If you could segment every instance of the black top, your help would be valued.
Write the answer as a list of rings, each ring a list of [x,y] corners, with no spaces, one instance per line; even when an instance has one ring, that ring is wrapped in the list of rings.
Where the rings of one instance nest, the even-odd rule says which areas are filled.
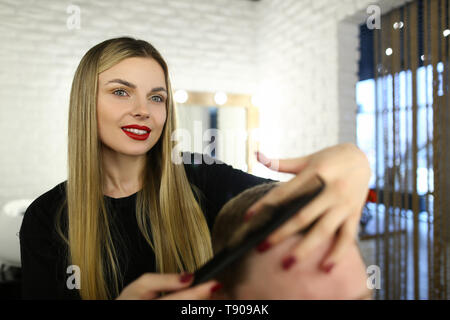
[[[20,238],[22,273],[22,299],[80,299],[78,289],[67,289],[67,278],[72,275],[73,271],[67,272],[68,265],[66,259],[67,247],[55,230],[55,223],[56,211],[65,197],[65,180],[32,202],[25,212],[20,231]],[[249,174],[217,160],[211,159],[208,155],[184,153],[191,156],[191,164],[184,164],[188,180],[205,194],[200,203],[211,232],[216,215],[227,201],[246,189],[259,184],[274,181]],[[118,221],[117,225],[122,243],[113,238],[114,243],[124,255],[119,255],[120,268],[124,273],[123,277],[124,283],[120,290],[145,273],[156,272],[154,252],[139,230],[135,216],[135,202],[137,193],[127,197],[115,198],[104,196],[106,202],[117,214]],[[201,163],[197,164],[193,159],[200,159]]]

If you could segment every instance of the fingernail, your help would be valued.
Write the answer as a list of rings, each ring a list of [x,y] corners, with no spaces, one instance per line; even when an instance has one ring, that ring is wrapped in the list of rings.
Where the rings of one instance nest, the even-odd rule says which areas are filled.
[[[334,263],[330,263],[326,265],[323,267],[323,270],[327,273],[329,273],[332,269],[334,267]]]
[[[291,256],[290,256],[286,258],[285,258],[282,263],[282,266],[284,270],[288,270],[296,261],[295,257]]]
[[[223,286],[221,283],[218,283],[211,288],[211,293],[213,293],[221,289]]]
[[[187,273],[182,274],[180,278],[180,281],[183,283],[189,282],[192,278],[193,277],[193,273],[189,273],[185,272]]]
[[[267,250],[271,247],[271,244],[266,240],[264,240],[264,241],[260,243],[257,247],[257,249],[259,252],[263,252]]]
[[[252,217],[255,213],[254,211],[249,211],[245,216],[244,218],[245,222],[248,222]]]

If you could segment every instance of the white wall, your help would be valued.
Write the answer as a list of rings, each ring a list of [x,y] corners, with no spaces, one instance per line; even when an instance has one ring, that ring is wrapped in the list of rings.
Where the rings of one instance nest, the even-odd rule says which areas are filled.
[[[306,154],[339,142],[355,141],[355,115],[354,86],[356,82],[358,40],[356,22],[349,22],[346,28],[338,28],[343,21],[364,10],[372,0],[263,0],[259,2],[240,0],[171,0],[97,1],[78,0],[75,4],[81,8],[81,29],[67,29],[66,22],[70,15],[66,11],[71,1],[31,1],[0,0],[0,129],[0,206],[11,199],[35,198],[66,178],[67,128],[68,101],[73,74],[83,54],[92,46],[108,38],[124,35],[129,35],[147,40],[156,46],[167,60],[175,89],[182,88],[190,90],[221,91],[252,94],[264,90],[274,101],[261,109],[261,121],[262,133],[261,150],[274,157],[290,157]],[[272,174],[259,165],[259,174],[285,180],[287,175]],[[396,3],[403,2],[391,0],[383,3]],[[347,43],[344,51],[340,43]]]
[[[287,158],[310,154],[328,146],[344,142],[356,142],[356,106],[355,87],[358,80],[359,42],[359,25],[368,19],[367,7],[372,4],[379,5],[382,13],[402,4],[404,0],[383,0],[379,1],[361,0],[263,0],[259,10],[258,37],[258,75],[259,91],[270,92],[272,98],[261,111],[261,124],[262,129],[261,150],[270,157],[279,158]],[[256,173],[285,181],[293,175],[273,173],[262,166],[257,166]]]
[[[108,38],[125,35],[129,35],[149,41],[162,53],[169,65],[174,87],[195,90],[213,91],[219,89],[230,92],[251,92],[255,84],[255,64],[253,60],[255,48],[256,19],[254,14],[256,3],[238,0],[190,1],[183,0],[99,1],[75,1],[81,10],[81,28],[72,30],[67,29],[66,21],[70,15],[66,11],[71,1],[50,0],[30,1],[0,0],[0,92],[2,98],[0,104],[0,127],[3,133],[0,137],[0,206],[10,199],[36,197],[66,179],[67,139],[67,117],[70,88],[75,69],[84,53],[92,46]]]

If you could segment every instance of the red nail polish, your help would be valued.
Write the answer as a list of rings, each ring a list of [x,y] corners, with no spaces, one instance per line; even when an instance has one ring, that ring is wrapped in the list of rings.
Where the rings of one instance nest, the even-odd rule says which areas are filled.
[[[181,275],[180,280],[183,283],[189,282],[193,277],[193,274],[191,273],[185,273]]]
[[[285,258],[282,263],[282,266],[284,270],[288,270],[296,261],[295,257],[291,256],[290,256],[286,258]]]
[[[332,263],[327,264],[329,265],[324,266],[323,270],[327,273],[329,273],[332,269],[334,266],[334,264]]]
[[[221,283],[217,283],[216,285],[211,288],[211,293],[213,293],[221,289],[223,286]]]
[[[252,217],[255,213],[254,211],[251,211],[247,213],[244,218],[245,222],[248,222]]]
[[[260,243],[257,247],[258,252],[263,252],[267,250],[271,247],[271,244],[266,240],[264,240],[264,241]]]

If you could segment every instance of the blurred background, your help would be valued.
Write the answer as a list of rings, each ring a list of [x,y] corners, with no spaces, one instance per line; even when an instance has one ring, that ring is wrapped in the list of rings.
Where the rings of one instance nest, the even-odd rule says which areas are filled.
[[[371,193],[362,215],[360,236],[362,252],[367,265],[375,266],[381,276],[374,278],[374,297],[378,299],[449,299],[449,211],[447,191],[449,186],[448,147],[449,138],[448,68],[449,0],[146,0],[118,1],[0,0],[0,127],[3,133],[0,140],[0,298],[20,298],[20,256],[18,236],[22,214],[33,200],[67,178],[67,124],[70,89],[75,70],[82,57],[92,46],[109,38],[127,35],[148,41],[160,51],[168,64],[173,88],[176,93],[178,125],[195,136],[195,130],[219,129],[230,133],[220,138],[203,137],[202,141],[184,141],[182,149],[211,155],[239,169],[259,176],[286,181],[293,176],[274,172],[255,161],[253,151],[258,149],[271,158],[286,158],[306,155],[339,143],[354,142],[365,152],[372,166]],[[210,152],[205,149],[214,140],[216,148]]]

